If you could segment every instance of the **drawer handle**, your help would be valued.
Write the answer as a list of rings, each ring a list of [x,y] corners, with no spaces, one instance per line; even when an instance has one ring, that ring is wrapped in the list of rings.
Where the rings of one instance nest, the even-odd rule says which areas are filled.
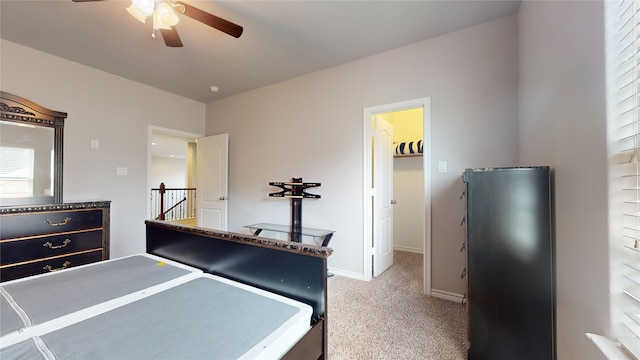
[[[49,272],[53,272],[66,269],[67,268],[72,264],[68,261],[65,261],[62,266],[62,267],[54,269],[50,265],[46,265],[43,269],[48,271]]]
[[[62,222],[57,223],[53,223],[50,219],[46,219],[44,222],[50,225],[55,227],[65,225],[72,219],[70,217],[66,217]]]
[[[47,242],[43,244],[43,246],[52,249],[58,249],[66,247],[67,245],[71,243],[71,241],[70,239],[66,239],[62,242],[64,243],[61,245],[54,246],[51,242]]]

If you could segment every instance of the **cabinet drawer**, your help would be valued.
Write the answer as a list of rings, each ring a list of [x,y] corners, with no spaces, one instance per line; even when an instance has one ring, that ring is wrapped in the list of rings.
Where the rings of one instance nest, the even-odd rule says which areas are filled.
[[[0,239],[7,239],[40,235],[95,228],[102,228],[102,210],[96,209],[97,210],[47,212],[11,215],[0,216]]]
[[[14,266],[10,266],[5,268],[0,268],[0,281],[2,282],[25,277],[64,269],[72,267],[96,262],[102,260],[102,250],[99,250],[78,254],[72,254],[68,256],[64,256],[59,258],[49,259]]]
[[[102,230],[94,230],[94,231],[71,233],[62,235],[46,236],[10,241],[3,241],[0,245],[0,263],[4,265],[21,262],[29,261],[35,259],[52,257],[86,250],[102,248]]]

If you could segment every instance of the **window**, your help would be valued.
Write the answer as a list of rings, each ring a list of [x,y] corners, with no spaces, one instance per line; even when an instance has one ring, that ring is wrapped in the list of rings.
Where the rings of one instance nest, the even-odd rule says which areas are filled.
[[[0,158],[4,159],[0,163],[0,198],[7,198],[28,197],[33,195],[34,161],[34,149],[25,148],[0,146]]]
[[[627,359],[630,353],[635,359],[640,359],[640,78],[640,29],[639,20],[640,0],[624,0],[622,1],[605,1],[606,27],[607,120],[609,155],[609,209],[610,279],[611,283],[610,298],[611,329],[607,337],[591,334],[586,334],[609,359]]]

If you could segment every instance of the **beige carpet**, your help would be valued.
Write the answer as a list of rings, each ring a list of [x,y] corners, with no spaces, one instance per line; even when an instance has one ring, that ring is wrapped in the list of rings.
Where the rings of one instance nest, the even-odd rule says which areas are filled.
[[[394,255],[394,265],[377,278],[366,282],[338,276],[330,277],[328,281],[328,344],[330,360],[372,359],[466,359],[466,316],[465,306],[459,303],[428,297],[423,294],[422,255],[413,253],[396,251]]]

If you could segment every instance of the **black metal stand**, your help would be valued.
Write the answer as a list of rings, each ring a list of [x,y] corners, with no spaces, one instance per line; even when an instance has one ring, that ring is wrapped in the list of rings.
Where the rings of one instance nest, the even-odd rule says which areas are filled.
[[[292,182],[269,182],[269,185],[278,187],[282,189],[282,191],[268,194],[271,197],[284,197],[291,198],[292,207],[291,210],[291,225],[292,229],[291,236],[291,241],[297,242],[301,242],[302,222],[301,224],[302,210],[302,198],[321,198],[321,195],[311,194],[306,192],[305,189],[312,187],[317,187],[321,185],[320,183],[306,183],[302,182],[302,178],[292,178]]]

